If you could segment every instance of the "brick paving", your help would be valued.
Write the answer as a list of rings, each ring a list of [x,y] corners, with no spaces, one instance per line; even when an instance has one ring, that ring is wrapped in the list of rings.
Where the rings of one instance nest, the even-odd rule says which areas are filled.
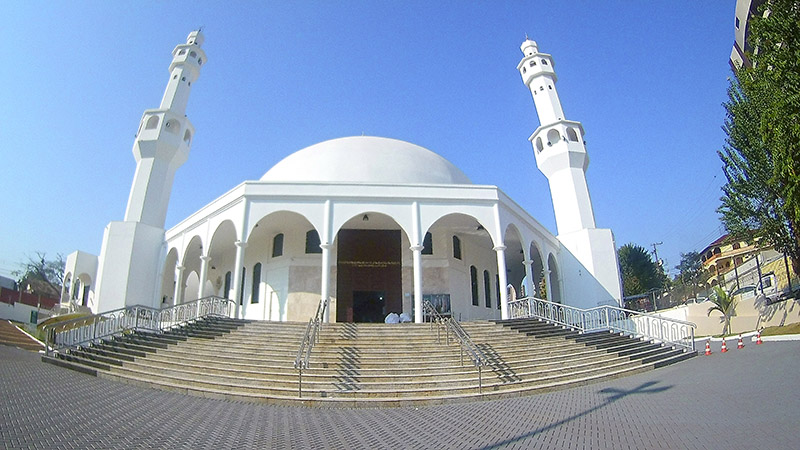
[[[511,399],[415,408],[361,409],[318,409],[267,405],[194,397],[100,379],[40,362],[38,354],[0,345],[0,447],[5,448],[349,448],[361,449],[386,448],[563,448],[567,449],[676,448],[700,449],[735,448],[797,448],[800,400],[795,390],[800,370],[800,341],[746,345],[744,349],[698,357],[647,373],[561,391]]]

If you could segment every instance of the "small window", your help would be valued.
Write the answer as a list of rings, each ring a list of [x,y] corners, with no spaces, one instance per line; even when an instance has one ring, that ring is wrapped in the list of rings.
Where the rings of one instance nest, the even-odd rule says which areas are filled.
[[[548,85],[548,89],[552,90],[552,88],[553,90],[552,85]]]
[[[485,300],[485,305],[487,308],[491,308],[491,299],[490,274],[486,269],[483,273],[484,282]]]
[[[734,243],[732,247],[734,251],[735,250],[740,249],[740,243],[736,242],[738,243]]]
[[[470,266],[471,287],[472,301],[472,306],[479,306],[479,296],[478,285],[477,270],[475,266]]]
[[[240,285],[239,298],[239,304],[243,306],[244,294],[244,289],[246,285],[245,281],[246,279],[246,268],[242,266],[242,277]]]
[[[232,275],[231,271],[227,271],[225,275],[224,288],[223,294],[224,298],[230,298],[230,293],[232,281]]]
[[[460,240],[457,236],[453,236],[453,257],[460,260],[462,259],[461,244]]]
[[[272,257],[278,257],[283,255],[284,234],[280,233],[273,238]]]
[[[539,89],[541,91],[545,90],[544,89],[543,86],[540,86]]]
[[[524,74],[526,73],[526,69],[524,66],[522,69],[522,73]]]
[[[257,262],[253,269],[253,274],[251,302],[253,304],[259,303],[260,286],[261,280],[261,276],[262,264]]]
[[[567,129],[566,133],[569,141],[577,142],[578,140],[577,134],[575,130],[572,128],[567,128]]]
[[[423,248],[421,252],[421,254],[428,255],[432,255],[433,253],[432,240],[432,236],[430,232],[427,232],[424,238],[423,243]]]
[[[735,20],[735,28],[738,30],[740,27],[740,21],[738,17],[736,17]]]
[[[187,129],[185,132],[184,137],[184,143],[185,141],[188,145],[190,143],[191,139],[191,134],[190,130]]]
[[[195,58],[197,57],[197,53],[195,51],[191,51],[193,52],[190,52],[190,57]]]
[[[501,308],[501,295],[500,286],[499,275],[500,274],[496,275],[496,305],[498,310],[502,309]]]
[[[544,65],[548,65],[548,63],[546,59],[542,59],[541,62]]]
[[[318,254],[322,253],[320,238],[317,231],[312,229],[306,233],[306,239],[305,254]]]
[[[532,61],[529,62],[529,66],[532,67],[536,65],[536,62],[532,60]]]
[[[147,120],[146,124],[145,129],[154,129],[158,127],[159,123],[159,117],[157,116],[152,116]]]
[[[202,58],[199,58],[198,61],[198,65],[202,65],[203,61]]]
[[[540,152],[543,150],[543,145],[541,137],[537,137],[535,143],[537,151]]]
[[[181,49],[178,54],[178,55],[182,55],[186,54],[186,49]]]
[[[165,129],[170,132],[175,134],[179,133],[179,131],[180,125],[178,121],[174,119],[170,119],[172,120],[167,121],[165,125]]]

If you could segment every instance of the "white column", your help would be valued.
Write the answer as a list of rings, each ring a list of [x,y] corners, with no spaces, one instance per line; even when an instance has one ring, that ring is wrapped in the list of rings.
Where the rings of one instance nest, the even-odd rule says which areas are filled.
[[[552,292],[552,281],[550,277],[551,270],[547,269],[543,269],[543,276],[545,280],[545,281],[547,300],[548,301],[552,302],[553,301]]]
[[[422,304],[423,300],[422,287],[422,273],[421,252],[424,246],[420,245],[414,245],[409,248],[412,250],[413,264],[414,303],[414,319],[415,323],[423,323],[423,308]]]
[[[412,229],[412,246],[409,248],[412,250],[414,301],[414,319],[415,323],[423,323],[424,319],[422,285],[422,279],[423,275],[421,259],[421,252],[423,248],[422,242],[423,238],[421,228],[419,209],[419,203],[415,201],[412,204],[411,214],[413,228]]]
[[[526,260],[521,263],[525,266],[526,280],[525,284],[526,294],[527,297],[535,297],[535,291],[533,286],[535,285],[532,272],[532,266],[533,260]]]
[[[77,277],[73,274],[72,273],[70,285],[68,293],[68,303],[71,303],[73,298],[75,288],[77,279]],[[22,286],[18,286],[18,287],[21,293],[22,290]]]
[[[321,285],[321,299],[325,299],[330,297],[329,281],[330,275],[330,250],[333,244],[327,243],[323,243],[319,245],[322,250]],[[331,306],[329,302],[324,318],[324,322],[330,322],[330,312]]]
[[[180,304],[183,296],[184,287],[183,278],[185,266],[179,265],[176,268],[177,273],[175,285],[173,301],[173,305]]]
[[[330,200],[326,200],[324,204],[323,229],[322,231],[320,248],[322,249],[321,286],[321,299],[328,299],[329,303],[324,316],[324,322],[330,322],[330,317],[332,305],[330,301],[330,251],[332,247],[331,224],[332,208],[332,204]]]
[[[509,319],[507,279],[507,273],[504,250],[507,248],[503,245],[498,245],[492,249],[496,252],[500,290],[501,312],[501,318],[504,320]]]
[[[244,257],[244,250],[248,243],[236,240],[235,244],[236,248],[235,262],[232,286],[233,290],[234,312],[234,318],[240,318],[240,301],[242,277],[242,272]]]
[[[207,256],[200,256],[201,262],[200,273],[199,275],[200,283],[198,295],[198,298],[202,298],[204,295],[204,286],[206,281],[208,268],[211,257]]]

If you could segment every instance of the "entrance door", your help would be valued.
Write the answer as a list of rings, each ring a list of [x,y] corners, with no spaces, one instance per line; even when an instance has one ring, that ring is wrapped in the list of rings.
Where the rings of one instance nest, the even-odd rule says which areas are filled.
[[[342,229],[338,234],[337,260],[336,313],[336,322],[381,322],[387,313],[394,312],[399,314],[402,310],[401,232],[397,230],[382,230]]]
[[[382,323],[386,315],[386,310],[385,293],[382,291],[353,291],[353,322]]]

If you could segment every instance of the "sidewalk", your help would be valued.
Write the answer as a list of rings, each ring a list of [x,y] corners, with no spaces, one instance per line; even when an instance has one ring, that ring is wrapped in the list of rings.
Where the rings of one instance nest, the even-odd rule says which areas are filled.
[[[766,343],[697,358],[643,374],[562,391],[512,399],[418,408],[368,409],[309,409],[198,398],[99,379],[39,362],[38,354],[0,345],[0,440],[3,448],[365,448],[616,448],[687,448],[691,449],[760,448],[795,448],[800,398],[795,392],[800,366],[800,341]]]

